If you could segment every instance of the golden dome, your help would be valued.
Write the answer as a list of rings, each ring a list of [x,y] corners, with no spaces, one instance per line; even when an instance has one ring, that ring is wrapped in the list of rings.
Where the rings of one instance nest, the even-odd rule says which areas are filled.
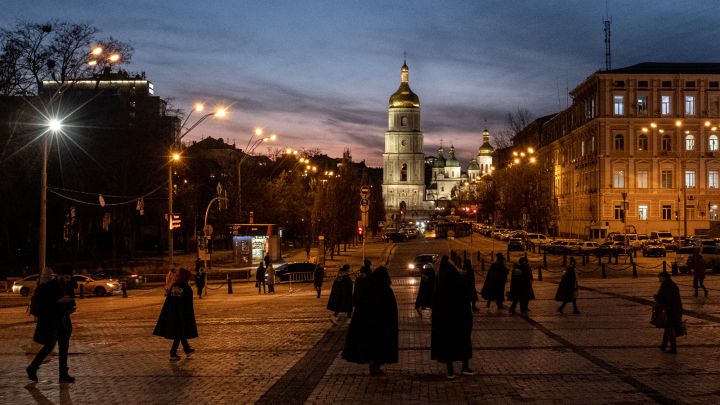
[[[408,68],[406,64],[403,64],[401,72],[401,83],[399,89],[389,98],[389,108],[420,108],[419,97],[410,89],[408,81]]]

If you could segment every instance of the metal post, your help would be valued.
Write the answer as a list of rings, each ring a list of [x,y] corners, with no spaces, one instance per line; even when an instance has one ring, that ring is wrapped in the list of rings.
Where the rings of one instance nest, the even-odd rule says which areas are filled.
[[[542,266],[538,266],[538,281],[543,281],[542,270]]]
[[[173,217],[173,183],[172,179],[173,175],[173,164],[171,158],[168,168],[168,191],[169,189],[168,198],[168,246],[169,264],[171,268],[174,266],[173,259],[173,253],[174,249],[173,242],[173,223],[172,225]]]
[[[40,234],[39,257],[39,272],[40,276],[39,283],[43,283],[49,280],[49,275],[46,271],[47,218],[46,216],[47,194],[47,172],[48,150],[48,134],[45,133],[43,143],[43,159],[42,168],[41,187],[40,220]]]
[[[687,241],[687,200],[686,195],[687,183],[683,188],[683,211],[684,231],[684,236]],[[684,172],[682,176],[685,176]]]
[[[606,279],[606,268],[604,263],[602,264],[601,265],[601,269],[602,279]]]
[[[239,162],[238,165],[238,222],[242,223],[241,197],[241,166],[244,160],[244,157],[242,157]],[[247,150],[243,152],[247,154]]]
[[[667,273],[667,262],[664,260],[662,263],[662,271],[663,273]]]
[[[229,272],[226,276],[227,278],[227,290],[228,294],[233,294],[232,280],[231,280]]]
[[[638,278],[637,268],[637,264],[634,262],[633,261],[632,266],[633,270],[632,271],[633,278]]]

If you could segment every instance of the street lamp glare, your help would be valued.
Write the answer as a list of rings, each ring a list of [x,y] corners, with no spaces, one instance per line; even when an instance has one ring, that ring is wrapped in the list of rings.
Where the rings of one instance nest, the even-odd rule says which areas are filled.
[[[172,156],[172,160],[175,161],[179,161],[181,157],[179,153],[173,153]]]
[[[276,134],[272,134],[270,137],[270,140],[276,140],[277,136]]]
[[[676,120],[675,125],[678,127],[682,127],[682,121],[680,120]]]
[[[710,121],[705,121],[704,125],[707,127],[709,127],[711,125]]]
[[[97,65],[97,61],[95,60],[89,60],[88,63],[89,66],[93,66]]]
[[[256,136],[261,136],[263,133],[263,129],[261,128],[256,128],[254,132]]]
[[[58,119],[50,119],[48,122],[48,126],[49,130],[53,132],[57,132],[61,130],[62,128],[62,121]]]
[[[119,54],[116,53],[109,55],[108,60],[111,62],[118,62],[120,59],[121,58]]]
[[[528,150],[528,153],[532,154],[534,153],[534,149],[531,147],[530,147],[526,150]]]
[[[215,115],[215,116],[219,117],[223,117],[227,114],[227,110],[224,108],[220,108],[216,110]]]
[[[204,109],[204,105],[201,103],[196,103],[194,107],[195,111],[202,112]]]
[[[657,124],[654,122],[653,122],[649,125],[653,128],[657,128]]]
[[[91,52],[92,55],[99,55],[103,52],[103,48],[98,46],[99,47],[95,47]]]
[[[530,159],[530,163],[534,163],[536,162],[536,158],[535,157],[531,157]]]

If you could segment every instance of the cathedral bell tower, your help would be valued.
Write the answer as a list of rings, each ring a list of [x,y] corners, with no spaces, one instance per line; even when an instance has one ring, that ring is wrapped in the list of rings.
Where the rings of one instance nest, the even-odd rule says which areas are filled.
[[[385,151],[383,155],[383,195],[386,207],[386,212],[390,214],[398,211],[421,210],[425,208],[425,184],[423,140],[423,134],[420,128],[420,108],[419,97],[409,88],[409,67],[404,63],[401,70],[400,88],[389,98],[388,121],[388,129],[385,135]]]

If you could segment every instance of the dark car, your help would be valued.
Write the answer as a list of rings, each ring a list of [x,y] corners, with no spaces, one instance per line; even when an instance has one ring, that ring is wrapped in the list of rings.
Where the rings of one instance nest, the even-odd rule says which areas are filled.
[[[293,263],[285,263],[275,268],[276,281],[285,281],[302,282],[313,282],[313,275],[316,265],[312,263],[304,262],[295,262]]]
[[[408,271],[409,275],[420,275],[422,269],[425,264],[432,264],[437,271],[436,264],[438,260],[438,255],[434,254],[422,254],[415,257],[413,261],[408,265]]]
[[[383,236],[384,241],[387,242],[403,242],[407,240],[407,235],[404,234],[399,232],[391,232],[389,233],[385,233]]]
[[[644,245],[642,254],[645,256],[650,257],[648,256],[665,257],[667,255],[665,246],[662,242],[658,241],[649,241]]]
[[[140,288],[146,281],[145,277],[141,275],[132,272],[128,270],[117,268],[119,269],[105,269],[97,272],[92,275],[92,278],[97,279],[111,279],[116,280],[120,282],[125,282],[128,289],[136,288]]]
[[[628,249],[622,243],[616,242],[605,242],[600,244],[594,253],[599,256],[612,255],[618,255],[627,253]]]
[[[521,240],[512,238],[509,242],[507,248],[509,253],[510,252],[517,251],[523,252],[525,251],[525,247]]]

